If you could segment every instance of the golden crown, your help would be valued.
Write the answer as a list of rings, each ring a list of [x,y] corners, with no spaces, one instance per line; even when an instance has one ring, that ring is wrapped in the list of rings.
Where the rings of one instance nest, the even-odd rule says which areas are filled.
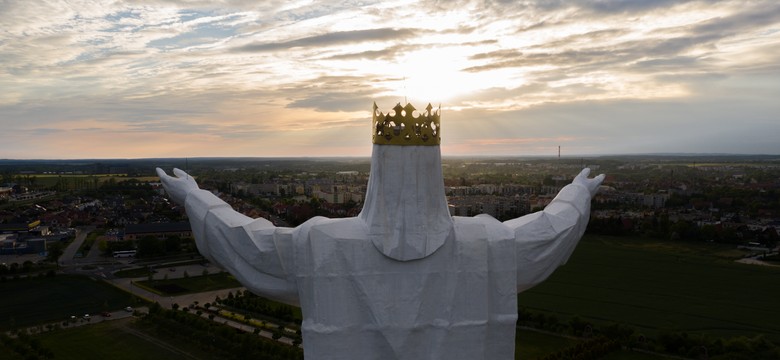
[[[399,102],[393,109],[394,113],[391,116],[390,112],[384,114],[378,110],[376,103],[373,104],[373,129],[372,140],[374,144],[383,145],[440,145],[440,106],[434,113],[430,102],[426,108],[426,112],[415,117],[414,112],[417,110],[409,103],[402,107]]]

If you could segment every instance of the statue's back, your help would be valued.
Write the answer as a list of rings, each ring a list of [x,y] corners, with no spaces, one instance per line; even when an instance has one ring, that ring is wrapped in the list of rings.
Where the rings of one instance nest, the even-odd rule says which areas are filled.
[[[514,357],[514,330],[516,323],[516,275],[514,239],[506,227],[490,217],[456,218],[454,231],[442,247],[426,258],[409,261],[396,261],[380,253],[372,243],[366,240],[366,227],[360,219],[332,219],[317,218],[302,226],[295,239],[294,261],[296,270],[295,278],[299,291],[304,318],[303,326],[305,355],[307,359],[503,359]]]

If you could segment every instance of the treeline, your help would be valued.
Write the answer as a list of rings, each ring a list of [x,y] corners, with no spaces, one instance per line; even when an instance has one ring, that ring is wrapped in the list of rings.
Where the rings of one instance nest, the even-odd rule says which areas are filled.
[[[683,219],[671,221],[665,212],[658,212],[654,214],[641,219],[616,216],[608,218],[591,218],[588,224],[587,233],[612,236],[634,236],[638,235],[665,240],[700,241],[709,241],[721,243],[743,244],[750,242],[757,242],[772,248],[780,239],[774,228],[768,228],[764,230],[751,230],[745,225],[736,228],[711,225],[699,226],[696,222]]]
[[[265,339],[255,334],[243,332],[183,311],[165,310],[156,303],[149,307],[149,313],[142,317],[139,324],[145,331],[160,336],[180,340],[192,344],[201,350],[212,354],[214,358],[225,359],[265,359],[274,360],[303,359],[303,352],[301,348],[285,345],[271,340]]]
[[[215,303],[225,306],[245,311],[255,315],[256,318],[266,317],[283,321],[289,323],[294,323],[299,327],[302,320],[300,310],[294,307],[274,301],[268,299],[257,295],[247,290],[243,291],[238,291],[236,295],[229,293],[225,299],[216,298]]]
[[[576,316],[567,322],[560,321],[555,315],[539,313],[520,308],[518,312],[518,326],[521,326],[589,339],[572,347],[547,356],[544,360],[567,359],[599,359],[608,353],[624,349],[639,351],[649,351],[690,358],[700,358],[704,357],[714,360],[780,359],[780,346],[760,335],[750,338],[744,336],[729,338],[714,338],[704,335],[694,335],[683,332],[663,332],[654,337],[647,336],[633,327],[623,324],[595,325]]]
[[[42,346],[39,340],[30,336],[24,332],[20,331],[13,338],[4,333],[0,333],[0,358],[11,360],[37,360],[54,359],[54,354],[51,349]]]
[[[10,280],[18,280],[22,275],[26,275],[27,277],[36,275],[39,276],[46,276],[51,277],[55,276],[55,270],[49,265],[37,265],[28,260],[28,261],[23,262],[21,266],[17,263],[12,263],[8,265],[4,263],[0,265],[0,282],[4,282]]]

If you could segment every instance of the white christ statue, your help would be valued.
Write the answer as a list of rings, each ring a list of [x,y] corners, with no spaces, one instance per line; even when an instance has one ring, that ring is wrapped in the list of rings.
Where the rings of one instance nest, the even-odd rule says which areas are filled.
[[[412,105],[398,105],[392,115],[379,112],[374,104],[373,148],[368,186],[363,209],[357,217],[332,219],[317,216],[294,228],[277,227],[264,218],[253,219],[237,212],[209,191],[199,189],[194,179],[181,170],[174,169],[175,178],[157,169],[163,185],[175,203],[184,204],[200,254],[230,272],[251,292],[301,307],[304,356],[308,359],[514,359],[517,294],[545,280],[556,268],[566,262],[584,232],[590,214],[590,203],[605,175],[588,178],[589,169],[585,169],[542,210],[504,223],[488,215],[469,217],[451,216],[448,210],[441,167],[439,112],[428,105],[427,111],[415,117]]]

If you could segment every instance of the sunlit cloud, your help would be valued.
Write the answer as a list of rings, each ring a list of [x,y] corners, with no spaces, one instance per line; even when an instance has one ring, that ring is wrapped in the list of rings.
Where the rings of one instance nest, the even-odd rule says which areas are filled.
[[[368,155],[370,110],[373,102],[385,110],[408,100],[421,109],[429,102],[442,105],[443,149],[453,154],[547,154],[556,141],[579,153],[702,152],[780,153],[780,146],[770,134],[780,133],[776,96],[780,91],[780,4],[772,1],[737,2],[677,1],[485,2],[287,2],[146,0],[141,2],[33,1],[0,1],[0,137],[0,158],[94,157]],[[100,151],[78,148],[87,143]]]

